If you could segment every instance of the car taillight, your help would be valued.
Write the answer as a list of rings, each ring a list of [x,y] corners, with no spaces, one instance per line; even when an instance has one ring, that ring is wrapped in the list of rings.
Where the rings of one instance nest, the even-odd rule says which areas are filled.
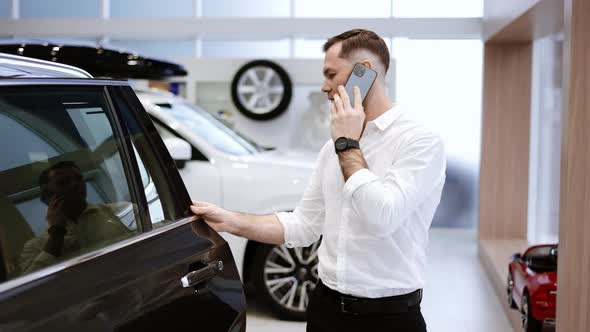
[[[555,302],[556,295],[556,291],[553,289],[544,288],[540,288],[535,294],[534,299],[535,304],[539,306],[545,307],[549,307],[551,304]]]

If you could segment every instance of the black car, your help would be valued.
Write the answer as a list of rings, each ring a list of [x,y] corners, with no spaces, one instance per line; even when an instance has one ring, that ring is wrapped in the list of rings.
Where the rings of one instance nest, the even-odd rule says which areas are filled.
[[[72,42],[67,44],[46,40],[19,40],[9,39],[0,41],[0,53],[12,54],[54,62],[68,64],[85,70],[95,77],[153,79],[159,79],[176,76],[187,76],[187,71],[182,65],[164,60],[142,56],[132,51],[103,46],[99,43],[83,42]]]
[[[244,331],[246,303],[242,286],[228,245],[218,234],[189,212],[190,199],[173,161],[154,126],[127,82],[112,80],[95,80],[82,69],[0,53],[0,218],[0,331],[144,331],[177,329],[207,331]]]

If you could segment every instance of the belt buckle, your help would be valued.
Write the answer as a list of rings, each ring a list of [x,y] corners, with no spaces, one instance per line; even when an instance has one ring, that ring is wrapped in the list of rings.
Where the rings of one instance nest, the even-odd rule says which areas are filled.
[[[359,315],[359,313],[354,312],[346,310],[346,305],[351,302],[355,302],[359,300],[358,299],[344,296],[340,296],[340,300],[341,308],[342,313],[355,315]]]

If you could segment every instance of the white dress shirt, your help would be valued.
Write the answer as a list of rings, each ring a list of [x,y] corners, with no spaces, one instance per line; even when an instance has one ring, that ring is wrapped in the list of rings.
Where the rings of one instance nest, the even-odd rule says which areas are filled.
[[[300,203],[293,212],[276,214],[284,229],[285,244],[289,247],[306,247],[323,236],[318,253],[319,265],[318,269],[319,277],[325,285],[342,293],[360,297],[374,298],[406,294],[423,287],[425,283],[425,267],[428,231],[440,199],[445,177],[446,160],[441,138],[405,116],[399,106],[395,106],[374,120],[367,123],[360,139],[360,147],[369,168],[354,173],[345,183],[332,139],[324,145],[319,153],[315,169]]]

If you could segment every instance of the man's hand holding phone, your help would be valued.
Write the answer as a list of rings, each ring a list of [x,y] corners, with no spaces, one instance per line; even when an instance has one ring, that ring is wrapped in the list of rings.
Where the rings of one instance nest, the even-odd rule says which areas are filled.
[[[64,195],[54,195],[50,200],[48,207],[46,218],[49,226],[65,226],[66,220],[66,216],[64,210]]]
[[[331,136],[334,142],[340,137],[347,137],[358,141],[362,133],[365,117],[360,90],[358,86],[355,86],[353,90],[354,94],[353,104],[343,85],[339,85],[338,88],[338,93],[334,95],[334,99],[331,106]]]

